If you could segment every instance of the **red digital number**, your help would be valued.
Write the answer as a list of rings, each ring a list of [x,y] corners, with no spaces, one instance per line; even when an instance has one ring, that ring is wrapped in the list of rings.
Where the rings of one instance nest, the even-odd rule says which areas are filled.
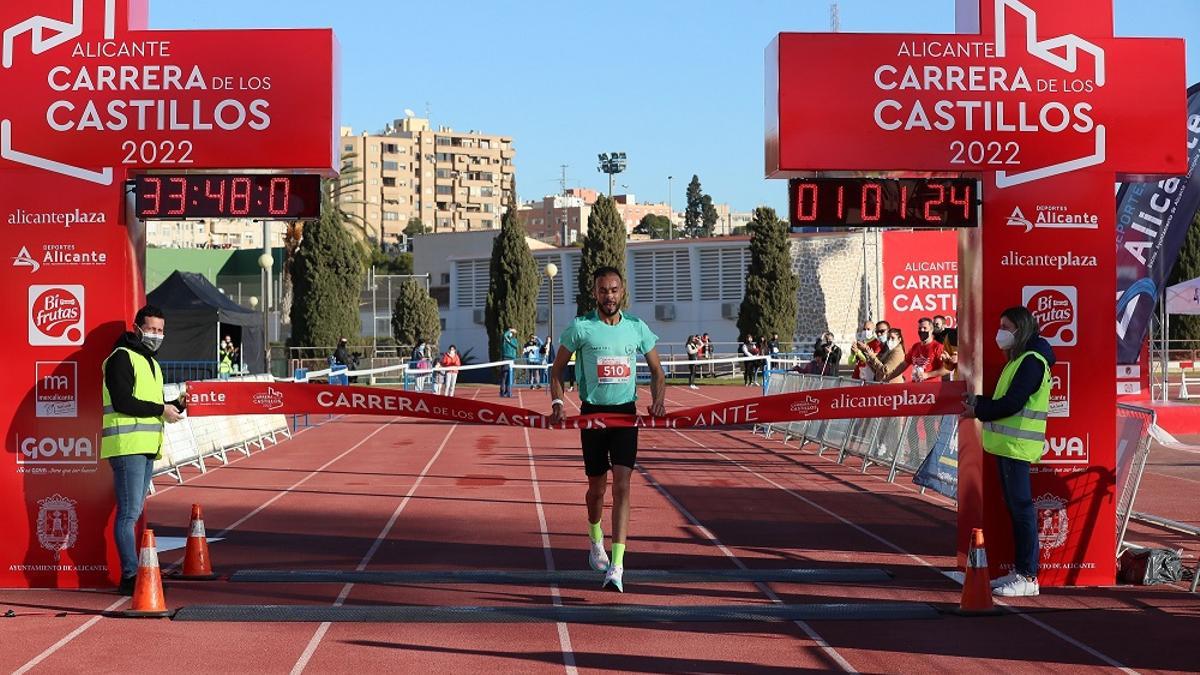
[[[874,222],[880,220],[882,213],[882,208],[881,189],[879,184],[874,183],[863,184],[860,209],[863,222]],[[868,206],[869,202],[868,195],[873,195],[874,201],[873,212],[869,210]]]
[[[837,220],[844,220],[844,186],[840,185],[838,187],[837,212]]]
[[[290,179],[282,177],[275,177],[270,180],[268,200],[268,210],[271,215],[285,215],[289,212],[290,194]],[[277,203],[277,187],[280,188],[279,200]]]
[[[251,182],[250,178],[240,177],[232,179],[232,184],[230,190],[230,215],[248,215],[250,208]],[[239,207],[239,199],[241,203]]]
[[[205,178],[205,187],[204,191],[206,198],[217,200],[217,209],[219,213],[225,213],[226,187],[226,183],[222,180],[215,181],[219,189],[215,194],[212,190],[212,185],[214,181]]]
[[[800,221],[813,221],[817,219],[818,209],[818,185],[811,183],[803,183],[798,186],[797,192],[796,219]],[[807,200],[808,209],[806,213],[806,201]]]
[[[937,196],[936,200],[930,200],[925,203],[923,212],[924,218],[927,222],[943,222],[943,217],[939,214],[933,213],[931,209],[935,206],[943,206],[945,202],[945,186],[942,184],[928,184],[929,188],[937,191]]]
[[[148,207],[143,209],[141,216],[154,216],[159,214],[161,209],[161,204],[162,182],[160,178],[154,177],[147,177],[143,179],[147,185],[153,185],[153,192],[147,192],[142,195],[143,199],[148,200],[153,199],[153,207]]]
[[[970,212],[973,205],[971,199],[971,189],[970,185],[964,185],[961,199],[956,198],[956,190],[953,183],[950,188],[950,193],[949,200],[952,205],[961,206],[963,210],[963,219],[969,221],[970,219]]]
[[[167,199],[177,200],[178,207],[166,210],[166,215],[182,215],[185,213],[187,185],[187,180],[182,177],[172,177],[168,179],[172,186],[178,186],[178,192],[174,193],[169,193],[166,195]]]
[[[909,196],[909,188],[907,184],[903,184],[900,189],[901,191],[900,200],[899,217],[902,221],[908,217],[907,211]]]

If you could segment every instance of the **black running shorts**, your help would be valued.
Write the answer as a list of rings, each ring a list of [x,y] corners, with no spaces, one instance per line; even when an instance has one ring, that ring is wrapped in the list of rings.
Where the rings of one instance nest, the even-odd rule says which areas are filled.
[[[612,465],[619,465],[633,469],[636,461],[638,437],[638,429],[633,427],[598,429],[580,429],[580,435],[585,467],[586,476],[599,476],[608,472]],[[594,405],[583,401],[580,413],[584,415],[595,413],[614,413],[637,414],[636,402],[618,405]]]

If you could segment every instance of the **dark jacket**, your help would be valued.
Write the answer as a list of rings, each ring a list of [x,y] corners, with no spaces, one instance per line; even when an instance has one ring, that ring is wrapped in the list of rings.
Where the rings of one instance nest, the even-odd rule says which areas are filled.
[[[1034,393],[1041,387],[1046,369],[1040,360],[1033,358],[1026,358],[1021,363],[1005,395],[998,399],[982,396],[977,397],[975,414],[978,419],[985,422],[997,420],[1012,416],[1023,408]],[[1022,353],[1029,351],[1034,351],[1041,355],[1050,366],[1056,361],[1052,348],[1048,342],[1038,334],[1030,339]]]
[[[334,360],[336,365],[343,365],[350,366],[352,358],[346,346],[340,343],[333,355]]]
[[[123,347],[132,351],[137,355],[131,358],[144,358],[150,362],[152,370],[162,371],[153,354],[141,342],[133,332],[125,332],[114,346],[114,351],[108,360],[104,376],[114,410],[122,414],[137,417],[161,417],[164,412],[164,406],[159,404],[138,399],[133,396],[135,379],[132,361],[128,352],[116,350]],[[185,402],[181,399],[172,402],[181,412],[185,407]]]

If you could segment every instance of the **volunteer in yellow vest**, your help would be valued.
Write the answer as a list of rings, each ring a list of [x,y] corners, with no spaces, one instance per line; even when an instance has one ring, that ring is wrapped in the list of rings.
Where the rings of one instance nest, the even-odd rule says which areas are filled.
[[[134,529],[142,513],[155,459],[161,455],[164,423],[179,422],[184,404],[182,399],[164,404],[162,371],[154,356],[164,339],[164,316],[157,307],[147,305],[136,313],[133,332],[124,333],[103,365],[101,458],[108,460],[113,474],[116,503],[114,538],[121,565],[120,594],[132,595],[136,578],[138,561]]]
[[[1039,461],[1044,451],[1050,391],[1050,368],[1056,361],[1049,343],[1039,335],[1036,320],[1024,306],[1005,309],[1001,316],[995,343],[1006,353],[1007,361],[991,397],[980,396],[967,404],[964,416],[978,418],[983,424],[982,438],[984,450],[997,457],[999,478],[1012,523],[1015,551],[1013,572],[992,582],[993,593],[1007,597],[1038,596],[1039,540],[1030,482],[1030,464]]]

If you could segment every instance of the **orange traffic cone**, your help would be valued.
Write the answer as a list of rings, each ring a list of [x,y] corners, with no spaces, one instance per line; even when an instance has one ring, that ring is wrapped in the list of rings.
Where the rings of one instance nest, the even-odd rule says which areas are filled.
[[[186,543],[185,559],[181,573],[172,578],[183,580],[209,580],[216,579],[217,575],[213,573],[208,548],[201,506],[193,503],[189,533]]]
[[[165,617],[171,614],[166,608],[154,535],[152,530],[146,529],[143,534],[142,542],[139,554],[139,565],[131,609],[124,611],[123,615],[129,617]]]
[[[982,529],[976,527],[972,532],[972,543],[968,554],[967,565],[960,603],[957,613],[963,615],[984,615],[1000,613],[993,603],[988,573],[988,566]]]

